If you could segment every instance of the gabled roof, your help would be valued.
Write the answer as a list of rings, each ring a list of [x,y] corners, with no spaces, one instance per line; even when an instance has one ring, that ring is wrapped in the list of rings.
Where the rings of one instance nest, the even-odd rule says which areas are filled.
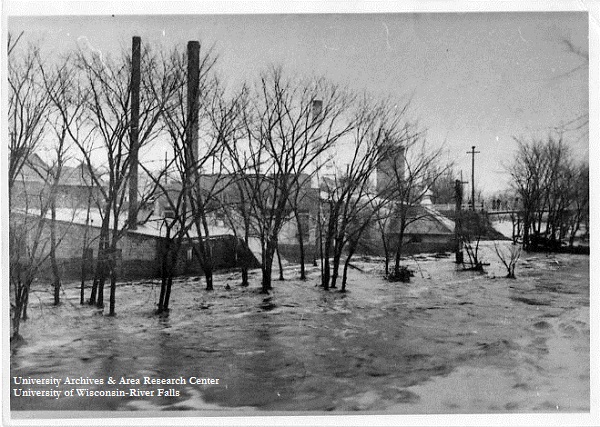
[[[18,180],[26,182],[36,182],[45,183],[45,180],[41,177],[44,175],[44,171],[48,170],[48,165],[44,162],[38,154],[32,153],[27,159],[24,163],[20,171]]]
[[[69,186],[87,186],[94,185],[95,183],[91,175],[87,166],[83,162],[76,166],[63,166],[59,183],[60,185]],[[98,180],[101,182],[102,186],[102,180]]]
[[[19,180],[26,182],[33,182],[46,183],[46,177],[54,166],[47,163],[36,153],[32,153],[25,162],[21,170]],[[85,163],[81,162],[78,166],[73,166],[63,165],[59,182],[59,185],[66,186],[88,186],[96,184],[91,176],[89,169]],[[102,179],[98,179],[99,183],[104,186]]]
[[[438,212],[431,208],[426,206],[415,206],[410,212],[408,216],[412,222],[408,224],[405,230],[405,234],[426,235],[450,235],[454,233],[454,222],[445,217]],[[399,232],[399,218],[393,217],[390,222],[388,228],[388,232],[395,233]]]

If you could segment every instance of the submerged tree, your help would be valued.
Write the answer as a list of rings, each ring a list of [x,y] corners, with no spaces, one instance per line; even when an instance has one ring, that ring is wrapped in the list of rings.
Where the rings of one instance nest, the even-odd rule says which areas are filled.
[[[74,63],[72,85],[64,85],[62,96],[56,96],[53,100],[62,118],[69,136],[77,147],[94,186],[100,195],[95,202],[101,217],[101,225],[98,242],[98,255],[91,296],[89,302],[99,307],[104,307],[104,284],[109,278],[111,287],[109,315],[115,314],[115,296],[119,253],[118,244],[121,238],[136,219],[123,220],[122,214],[128,206],[127,199],[130,173],[138,173],[131,166],[134,158],[132,154],[159,135],[161,129],[159,119],[174,90],[171,65],[147,49],[141,49],[141,88],[137,144],[132,144],[131,119],[132,97],[132,56],[126,52],[116,59],[80,50],[68,59]],[[73,120],[73,106],[82,104],[82,120]],[[143,200],[148,194],[141,197],[138,207],[144,204]],[[155,88],[150,92],[149,87]]]
[[[325,222],[323,229],[323,266],[321,284],[325,289],[336,287],[340,264],[343,253],[347,250],[342,279],[342,291],[346,289],[347,271],[351,259],[357,249],[362,235],[378,212],[383,200],[373,184],[373,175],[382,162],[388,157],[389,140],[401,138],[404,133],[406,106],[402,109],[396,108],[388,102],[382,102],[374,105],[365,97],[356,109],[353,116],[349,117],[352,128],[348,136],[339,142],[337,146],[339,152],[345,152],[348,163],[342,168],[333,166],[334,172],[323,180],[327,195],[324,212]],[[328,259],[333,256],[331,268]]]
[[[461,232],[459,236],[460,241],[467,254],[467,259],[463,261],[462,265],[465,270],[484,272],[484,264],[479,252],[481,239],[485,232],[487,219],[475,211],[467,211],[461,213],[461,221],[462,223]]]
[[[290,205],[291,194],[295,191],[302,176],[314,170],[318,159],[328,151],[338,139],[349,132],[351,126],[344,122],[343,116],[352,102],[344,91],[322,79],[310,81],[295,81],[285,75],[281,69],[272,69],[262,75],[251,94],[244,118],[246,134],[228,144],[230,157],[244,190],[253,224],[260,237],[262,266],[262,291],[267,294],[271,287],[272,265],[278,244],[278,236],[285,222],[289,220],[292,211]],[[322,108],[317,117],[313,117],[313,103],[316,99],[322,102]]]
[[[45,88],[42,70],[43,66],[38,47],[33,45],[24,47],[18,44],[23,34],[17,36],[9,32],[7,49],[8,87],[8,110],[9,150],[8,175],[9,209],[11,220],[9,226],[9,243],[11,250],[10,258],[11,312],[12,327],[11,339],[19,338],[20,321],[27,318],[27,306],[31,286],[43,262],[47,259],[46,242],[39,242],[47,222],[46,216],[50,207],[48,200],[48,187],[44,184],[39,188],[30,192],[23,175],[24,168],[35,171],[31,166],[43,164],[35,153],[42,140],[47,126],[50,113],[50,98]]]
[[[170,190],[160,184],[160,177],[156,182],[172,218],[170,224],[166,229],[168,233],[163,254],[161,297],[157,312],[168,310],[170,292],[174,268],[170,260],[176,258],[184,239],[194,243],[189,249],[196,255],[205,276],[207,290],[212,290],[213,259],[208,222],[208,212],[211,200],[218,188],[222,190],[222,181],[215,177],[209,180],[203,178],[199,170],[205,169],[221,155],[223,138],[221,129],[216,126],[216,119],[209,114],[211,107],[222,101],[222,94],[212,74],[217,57],[209,50],[201,55],[199,42],[189,42],[186,55],[176,49],[170,54],[169,62],[173,72],[173,83],[174,91],[162,116],[173,153],[173,163],[176,189],[170,194]],[[200,147],[199,130],[201,123],[206,130]],[[217,161],[219,174],[222,169]]]
[[[587,162],[578,164],[573,162],[571,153],[564,141],[562,133],[557,135],[550,135],[545,139],[536,139],[529,141],[517,139],[518,150],[514,160],[509,169],[515,194],[519,199],[521,207],[523,249],[544,248],[554,250],[559,249],[566,239],[572,247],[576,233],[587,215],[589,203]]]
[[[511,243],[507,251],[503,249],[494,241],[494,248],[497,255],[507,271],[507,278],[516,279],[515,272],[517,263],[521,255],[522,250],[521,246],[520,246],[515,243]]]
[[[390,145],[386,150],[385,177],[386,182],[383,188],[382,193],[387,202],[385,206],[391,216],[391,222],[395,232],[394,263],[393,277],[398,277],[402,272],[400,263],[403,251],[406,232],[409,226],[416,222],[432,216],[431,212],[420,206],[422,201],[440,176],[446,172],[446,168],[438,165],[439,159],[443,152],[443,148],[431,149],[422,133],[414,131],[407,125],[400,137],[389,141]]]

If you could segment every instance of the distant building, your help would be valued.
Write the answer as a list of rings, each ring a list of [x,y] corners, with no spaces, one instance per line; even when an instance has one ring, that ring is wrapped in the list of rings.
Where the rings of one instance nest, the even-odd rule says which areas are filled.
[[[405,178],[405,147],[393,141],[390,141],[386,144],[384,144],[380,151],[380,162],[376,171],[376,189],[378,194],[383,195],[387,192],[394,192],[394,186],[401,180]]]
[[[54,170],[36,154],[32,154],[24,164],[11,192],[11,206],[19,209],[32,208],[38,209],[47,202],[51,188]],[[105,185],[101,180],[93,181],[86,164],[82,163],[76,166],[63,165],[59,181],[55,189],[56,195],[56,207],[61,208],[83,208],[100,197],[101,187]]]
[[[80,278],[84,266],[86,278],[91,278],[97,259],[98,241],[102,218],[97,202],[102,200],[101,190],[90,177],[88,168],[84,164],[74,167],[64,167],[56,190],[56,209],[55,214],[57,242],[56,255],[61,275],[65,279]],[[51,218],[48,202],[50,184],[44,179],[52,169],[39,156],[33,155],[26,163],[11,193],[10,227],[12,232],[19,232],[24,236],[19,241],[21,247],[11,249],[22,255],[23,262],[28,262],[26,255],[32,246],[38,224],[44,224],[37,246],[37,259],[41,261],[40,278],[49,277],[49,251],[50,229],[47,225]],[[160,276],[160,257],[166,242],[165,222],[171,220],[167,209],[158,201],[151,207],[145,206],[138,216],[139,224],[136,230],[126,230],[118,243],[117,260],[118,275],[119,279],[150,278]],[[242,262],[253,267],[259,267],[257,259],[242,241],[237,238],[233,230],[211,216],[209,239],[213,248],[216,269],[237,267]],[[198,237],[193,227],[184,240],[178,256],[176,274],[198,274],[202,271],[192,246],[198,242]],[[127,221],[126,205],[119,217],[120,229]],[[174,183],[170,189],[173,193],[179,191]]]
[[[59,208],[56,212],[56,235],[60,243],[55,251],[61,275],[65,279],[81,278],[82,266],[86,269],[85,278],[92,278],[97,259],[98,241],[102,219],[98,211],[75,210],[67,208]],[[117,274],[120,280],[160,277],[161,255],[166,242],[164,222],[169,219],[152,217],[144,224],[139,225],[136,230],[126,230],[119,241],[116,255],[117,263]],[[211,226],[211,235],[209,239],[212,245],[216,269],[237,267],[241,260],[252,267],[258,267],[259,263],[251,252],[242,241],[232,235],[231,228]],[[176,275],[200,274],[202,270],[192,246],[198,242],[198,235],[192,230],[189,237],[185,239],[180,249],[175,270]],[[16,210],[11,213],[11,226],[20,228],[26,232],[26,247],[32,247],[31,237],[34,233],[34,227],[39,220],[39,211],[31,211],[25,212]],[[50,228],[45,226],[40,237],[45,246],[41,248],[38,258],[46,259],[49,249]],[[47,258],[42,264],[40,277],[49,276],[49,266]],[[119,222],[124,224],[127,215],[123,214]],[[49,212],[45,219],[49,220]]]

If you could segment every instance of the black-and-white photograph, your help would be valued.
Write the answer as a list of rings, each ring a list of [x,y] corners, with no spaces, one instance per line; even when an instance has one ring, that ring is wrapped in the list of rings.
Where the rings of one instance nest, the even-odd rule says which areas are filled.
[[[398,424],[403,416],[528,415],[528,423],[552,423],[574,413],[589,423],[598,409],[591,400],[593,379],[590,304],[590,62],[591,12],[586,10],[352,11],[211,13],[145,11],[141,2],[126,13],[122,8],[82,13],[66,2],[49,14],[12,13],[5,15],[3,87],[3,208],[4,306],[3,315],[5,420],[14,423],[123,417],[126,426],[151,417],[175,423],[206,417],[232,417],[252,423],[259,417],[314,416],[328,424],[351,424],[345,416],[399,416],[385,421]]]

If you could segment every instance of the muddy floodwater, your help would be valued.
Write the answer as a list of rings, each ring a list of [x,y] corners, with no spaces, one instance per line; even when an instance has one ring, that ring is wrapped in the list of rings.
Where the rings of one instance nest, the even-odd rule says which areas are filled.
[[[30,297],[29,319],[20,328],[25,341],[11,349],[11,389],[45,390],[51,385],[14,385],[15,378],[104,379],[104,385],[59,386],[58,391],[74,388],[93,390],[172,390],[174,395],[160,396],[24,397],[11,395],[11,410],[108,410],[131,411],[181,410],[238,414],[256,411],[354,412],[404,414],[459,413],[586,412],[590,407],[589,256],[524,254],[517,268],[517,280],[506,279],[488,244],[486,274],[456,271],[451,257],[423,256],[405,261],[416,273],[409,284],[384,282],[381,263],[358,259],[350,273],[348,293],[318,288],[318,268],[310,266],[308,281],[299,281],[297,266],[288,265],[285,282],[274,280],[270,296],[259,294],[260,271],[253,272],[249,289],[240,287],[239,273],[231,272],[217,275],[214,292],[206,292],[199,277],[178,278],[173,285],[170,316],[161,318],[153,313],[160,292],[158,280],[119,284],[117,291],[117,317],[107,317],[91,306],[79,306],[78,283],[65,284],[61,306],[53,307],[51,291],[38,284]],[[187,384],[165,385],[107,385],[108,377],[173,379],[184,378]],[[218,384],[191,384],[191,378],[218,379]]]

